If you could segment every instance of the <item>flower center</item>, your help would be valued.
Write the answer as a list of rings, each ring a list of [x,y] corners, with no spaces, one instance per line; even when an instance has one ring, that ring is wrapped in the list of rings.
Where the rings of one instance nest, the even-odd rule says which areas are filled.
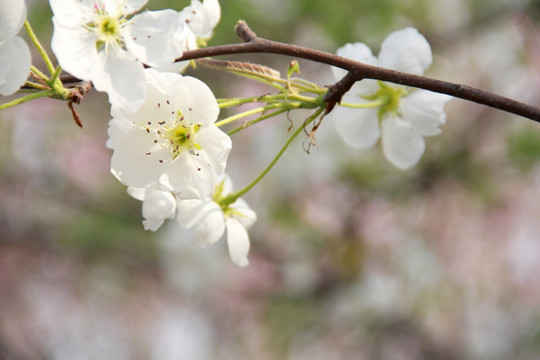
[[[100,9],[95,9],[97,15],[94,22],[89,23],[85,26],[88,30],[93,32],[97,35],[96,48],[98,52],[103,48],[107,49],[109,46],[124,47],[124,43],[121,31],[126,21],[125,16],[113,16]]]
[[[367,100],[373,101],[377,101],[381,102],[378,112],[379,119],[382,119],[385,114],[389,113],[398,114],[399,108],[399,102],[402,97],[408,93],[404,88],[390,85],[385,83],[381,81],[378,81],[379,86],[379,90],[375,93],[371,95],[366,96],[362,97]]]
[[[195,140],[196,135],[203,126],[199,123],[186,124],[183,116],[180,110],[177,110],[174,122],[177,125],[173,127],[163,126],[164,131],[161,133],[163,138],[167,140],[171,148],[173,155],[173,159],[179,156],[182,151],[201,150],[201,146]]]

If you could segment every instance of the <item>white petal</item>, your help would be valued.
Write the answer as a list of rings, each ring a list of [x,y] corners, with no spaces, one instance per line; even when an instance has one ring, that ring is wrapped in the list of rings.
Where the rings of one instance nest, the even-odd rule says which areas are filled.
[[[363,43],[349,43],[342,47],[337,50],[337,55],[353,60],[367,64],[372,65],[377,65],[377,58],[373,56],[371,49]],[[335,79],[338,81],[346,75],[347,71],[343,69],[335,67],[331,67]]]
[[[124,0],[123,3],[123,10],[122,14],[130,14],[135,12],[143,7],[148,1],[149,0]]]
[[[199,199],[178,199],[178,212],[177,219],[180,225],[186,229],[190,229],[194,227],[201,222],[202,222],[206,215],[206,212],[211,211],[217,205],[209,197],[203,200]]]
[[[232,142],[229,136],[217,127],[213,125],[202,128],[197,135],[196,140],[200,145],[205,154],[206,160],[216,175],[221,174],[225,169],[228,156],[232,146]]]
[[[170,93],[172,103],[176,108],[181,110],[184,116],[189,123],[200,123],[204,125],[212,124],[216,121],[219,114],[219,107],[214,95],[208,86],[203,82],[195,78],[187,76],[183,77],[171,73],[164,75],[172,77]]]
[[[18,33],[22,26],[26,18],[26,5],[24,0],[2,0],[0,3],[0,42],[8,40],[14,37]]]
[[[224,234],[225,230],[225,222],[223,213],[220,209],[216,208],[209,212],[203,222],[195,227],[194,237],[192,240],[192,242],[200,246],[205,246],[213,244],[222,238]]]
[[[89,0],[82,0],[78,1],[68,0],[49,0],[51,8],[54,14],[53,21],[55,22],[55,26],[60,25],[66,27],[80,27],[93,21],[96,16],[95,7],[95,1]]]
[[[378,108],[361,109],[349,108],[342,106],[337,106],[330,114],[334,122],[338,132],[347,145],[357,149],[364,150],[372,147],[380,137],[380,130],[377,112]]]
[[[175,59],[180,57],[187,48],[187,40],[188,32],[187,27],[181,20],[177,12],[169,9],[158,11],[147,11],[135,16],[127,23],[125,28],[126,34],[124,37],[127,49],[144,63],[148,65],[157,67],[171,64]]]
[[[176,210],[176,198],[171,193],[148,188],[137,188],[129,186],[127,190],[129,195],[143,202],[142,209],[143,216],[144,218],[143,223],[145,230],[155,231],[163,224],[164,220],[169,219],[174,217]]]
[[[160,162],[160,155],[157,151],[153,151],[147,156],[148,151],[154,147],[154,136],[148,133],[141,126],[133,124],[131,121],[121,118],[114,118],[110,121],[108,133],[110,139],[109,143],[114,151],[111,160],[111,172],[125,185],[142,188],[156,184],[164,170],[165,164]]]
[[[221,15],[221,10],[220,5],[218,0],[203,0],[203,6],[210,20],[212,27],[216,26],[220,19]]]
[[[234,219],[230,218],[226,219],[227,236],[227,240],[228,244],[229,254],[232,260],[237,266],[241,267],[245,267],[249,265],[247,257],[250,247],[249,236],[246,230],[242,224]]]
[[[219,21],[221,13],[221,11],[218,0],[210,0],[212,1],[205,0],[202,5],[198,0],[193,0],[191,5],[183,9],[179,14],[182,20],[186,22],[191,30],[197,38],[207,38],[211,36],[213,29]]]
[[[147,87],[143,65],[139,62],[129,53],[120,49],[109,50],[111,51],[103,51],[99,53],[101,60],[101,70],[93,76],[91,80],[97,90],[107,92],[111,104],[122,108],[127,112],[134,112],[142,105],[145,100]]]
[[[382,123],[382,141],[384,154],[393,165],[403,170],[405,170],[413,166],[418,162],[425,150],[425,143],[423,138],[412,126],[408,126],[404,121],[398,121],[391,117],[386,117]]]
[[[402,98],[401,103],[401,110],[402,116],[410,122],[417,132],[424,136],[432,136],[441,133],[439,126],[445,123],[446,117],[444,110],[444,106],[451,98],[450,96],[423,90],[414,90],[407,96]]]
[[[410,73],[420,75],[431,65],[432,59],[431,47],[423,35],[419,34],[416,29],[409,27],[404,29],[394,32],[387,37],[382,44],[379,56],[379,66],[387,68]]]
[[[147,188],[138,188],[130,186],[127,189],[127,193],[134,198],[138,200],[143,201],[145,197],[147,190]]]
[[[97,38],[95,34],[81,27],[73,28],[65,27],[59,23],[59,18],[55,16],[53,19],[54,27],[54,31],[51,44],[52,49],[63,69],[79,79],[86,80],[91,80],[95,73],[100,67],[101,60],[96,49],[96,44]]]
[[[155,67],[155,69],[161,72],[162,72],[183,73],[189,65],[191,61],[182,61],[178,62],[174,62],[170,64],[168,64],[164,66]]]
[[[141,124],[145,124],[149,121],[155,124],[159,121],[170,119],[170,112],[174,110],[171,106],[167,106],[168,93],[170,85],[168,80],[160,73],[153,69],[145,69],[146,89],[146,99],[142,106],[133,112],[128,112],[124,109],[113,104],[111,108],[111,114],[115,117],[123,117],[128,118],[132,121]]]
[[[15,93],[25,82],[30,72],[31,60],[30,50],[24,40],[19,37],[15,37],[0,45],[0,66],[1,70],[0,79],[0,95],[9,95]]]
[[[143,221],[144,229],[147,230],[155,231],[163,224],[164,220],[173,218],[176,211],[176,198],[169,192],[160,191],[158,190],[148,189],[146,192],[142,207],[142,211],[144,219]]]
[[[380,88],[378,80],[368,79],[363,79],[363,80],[356,82],[351,88],[343,97],[342,101],[347,102],[355,103],[362,102],[367,102],[365,101],[359,101],[362,97],[376,93]],[[356,98],[351,100],[348,96],[355,96]]]
[[[255,222],[257,218],[256,214],[248,205],[244,200],[240,198],[235,201],[231,206],[235,211],[240,214],[233,214],[233,218],[240,222],[246,229],[252,226],[254,222]]]
[[[95,7],[101,9],[105,12],[115,17],[125,16],[133,13],[141,8],[148,0],[94,0],[95,4]]]
[[[215,175],[204,158],[183,152],[176,158],[164,164],[165,166],[159,179],[159,185],[162,189],[175,192],[183,198],[203,198],[209,195],[213,190],[215,182]]]
[[[195,228],[195,232],[193,242],[200,246],[207,246],[219,240],[225,231],[225,221],[223,213],[219,205],[209,199],[203,201],[196,199],[190,200],[179,200],[178,205],[178,214],[177,219],[181,226],[188,229]]]

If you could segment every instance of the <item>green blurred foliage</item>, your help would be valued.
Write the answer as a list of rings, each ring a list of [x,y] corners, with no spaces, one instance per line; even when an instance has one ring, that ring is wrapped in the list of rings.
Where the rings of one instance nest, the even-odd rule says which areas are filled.
[[[528,126],[511,134],[508,139],[508,155],[511,161],[522,170],[527,170],[540,162],[540,129],[535,125],[531,126]]]
[[[314,297],[305,295],[297,296],[288,294],[284,294],[269,300],[267,310],[264,319],[268,329],[268,334],[267,338],[268,348],[272,350],[272,354],[280,358],[284,358],[289,351],[294,341],[298,341],[298,334],[303,334],[304,341],[311,338],[320,336],[321,328],[321,312],[323,309],[321,302]]]
[[[108,209],[98,208],[94,211],[89,210],[73,213],[71,217],[57,228],[57,232],[54,237],[56,245],[69,255],[87,263],[100,262],[108,262],[132,268],[138,268],[147,269],[155,267],[158,263],[158,248],[153,233],[141,231],[140,224],[134,224],[133,220],[138,215],[133,212],[139,204],[133,200],[118,204],[122,205],[113,208],[108,204]]]

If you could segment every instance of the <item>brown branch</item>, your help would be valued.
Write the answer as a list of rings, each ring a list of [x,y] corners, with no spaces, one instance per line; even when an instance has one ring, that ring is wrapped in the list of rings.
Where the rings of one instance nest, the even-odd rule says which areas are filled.
[[[329,88],[328,92],[325,94],[323,99],[327,104],[325,111],[325,115],[332,111],[336,104],[340,104],[343,95],[353,86],[355,82],[360,80],[356,74],[352,72],[348,72],[342,79],[335,84]]]
[[[520,102],[492,93],[468,86],[401,72],[369,65],[321,51],[294,45],[273,41],[258,37],[248,26],[245,22],[241,21],[236,25],[236,31],[239,37],[243,39],[245,43],[217,46],[185,51],[182,57],[175,60],[182,61],[214,56],[247,53],[270,53],[302,58],[342,68],[349,71],[352,75],[347,79],[348,84],[351,79],[358,81],[366,78],[375,79],[432,91],[449,95],[495,108],[528,118],[540,123],[540,108]],[[330,87],[331,95],[330,101],[337,101],[349,89],[345,86],[341,86],[333,91]]]

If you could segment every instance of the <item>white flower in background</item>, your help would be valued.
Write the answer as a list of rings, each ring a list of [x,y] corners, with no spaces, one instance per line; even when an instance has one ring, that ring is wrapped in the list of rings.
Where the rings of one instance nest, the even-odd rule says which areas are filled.
[[[0,2],[0,95],[10,95],[16,92],[25,82],[29,74],[31,65],[31,55],[28,46],[22,38],[16,36],[23,25],[26,18],[26,5],[24,0],[4,0]]]
[[[250,227],[256,219],[256,215],[242,199],[238,199],[232,204],[225,206],[220,205],[221,201],[232,192],[232,183],[228,177],[217,185],[215,190],[211,197],[204,199],[178,199],[178,221],[182,227],[189,229],[194,229],[193,242],[200,246],[206,246],[217,242],[226,232],[229,254],[233,262],[240,267],[244,267],[249,265],[247,257],[250,247],[249,236],[246,229]]]
[[[349,146],[359,149],[366,149],[372,147],[380,137],[382,127],[382,142],[384,154],[391,163],[400,169],[408,169],[418,162],[425,150],[425,142],[422,136],[432,136],[440,133],[439,125],[445,124],[446,116],[443,107],[452,97],[437,93],[374,80],[363,80],[354,84],[350,91],[343,96],[342,103],[356,104],[377,101],[381,102],[380,106],[369,108],[355,108],[343,106],[336,107],[330,115],[335,119],[338,132]],[[430,66],[432,59],[431,49],[426,39],[415,29],[410,27],[390,34],[383,43],[378,58],[372,55],[371,49],[362,43],[348,44],[338,50],[338,55],[368,64],[419,75]],[[338,68],[332,68],[336,81],[346,75],[346,71]]]
[[[200,46],[206,46],[207,40],[211,38],[214,28],[220,20],[221,12],[220,4],[218,0],[204,0],[202,4],[199,0],[193,0],[190,6],[188,6],[179,12],[181,22],[187,25],[190,31],[189,32],[187,43],[187,49],[191,50],[196,49]],[[175,72],[182,73],[190,62],[188,61],[182,61],[160,67],[159,68],[160,71]]]
[[[123,107],[127,111],[135,111],[143,102],[146,95],[146,87],[143,63],[153,67],[159,67],[171,63],[185,51],[189,31],[183,22],[179,21],[178,13],[173,10],[147,11],[129,18],[128,17],[143,6],[148,0],[49,0],[53,13],[54,32],[51,46],[60,64],[66,71],[83,80],[91,80],[96,90],[108,92],[110,103]]]
[[[176,214],[176,199],[172,193],[170,192],[151,189],[128,187],[128,194],[134,198],[143,202],[142,207],[142,213],[144,218],[143,223],[144,229],[147,230],[156,231],[163,223],[167,219],[172,219]]]
[[[218,0],[203,0],[203,3],[197,0],[193,0],[190,6],[186,7],[179,13],[184,22],[186,23],[199,42],[203,42],[212,36],[212,33],[214,28],[220,20],[221,10]]]
[[[219,113],[219,107],[213,94],[206,84],[197,79],[173,73],[159,73],[153,69],[146,69],[147,97],[143,105],[132,114],[113,104],[111,112],[113,117],[109,125],[109,137],[108,146],[114,150],[111,162],[111,171],[123,184],[137,188],[149,188],[174,192],[179,196],[190,198],[204,198],[213,191],[216,179],[224,171],[228,155],[232,145],[229,137],[214,124]]]

